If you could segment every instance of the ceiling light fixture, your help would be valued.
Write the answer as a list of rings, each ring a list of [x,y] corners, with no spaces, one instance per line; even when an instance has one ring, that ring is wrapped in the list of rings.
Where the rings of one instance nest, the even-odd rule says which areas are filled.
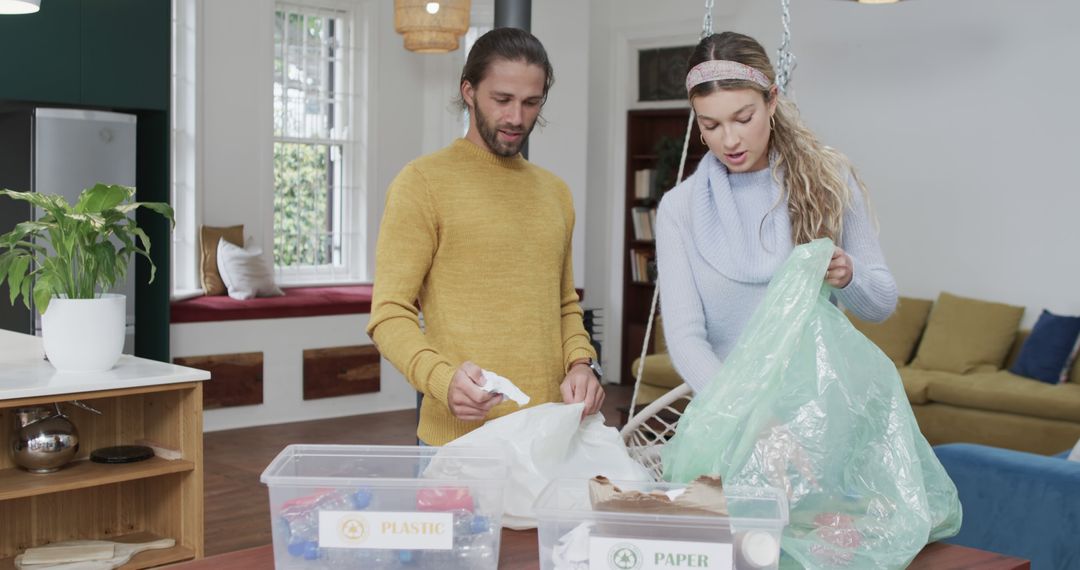
[[[38,12],[40,8],[40,4],[41,0],[0,0],[0,14],[29,14]]]
[[[456,50],[459,46],[459,38],[468,31],[471,6],[471,0],[443,0],[438,2],[423,0],[394,0],[394,9],[395,31],[403,35],[405,49],[420,53],[444,53]]]

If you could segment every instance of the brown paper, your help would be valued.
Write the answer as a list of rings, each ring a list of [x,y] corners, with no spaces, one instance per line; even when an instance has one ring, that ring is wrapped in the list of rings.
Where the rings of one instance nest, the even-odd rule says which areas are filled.
[[[662,491],[658,490],[647,493],[633,490],[624,491],[601,475],[591,479],[589,487],[591,504],[594,511],[643,513],[652,514],[728,516],[728,512],[721,479],[717,476],[701,476],[690,483],[681,495],[672,500]]]

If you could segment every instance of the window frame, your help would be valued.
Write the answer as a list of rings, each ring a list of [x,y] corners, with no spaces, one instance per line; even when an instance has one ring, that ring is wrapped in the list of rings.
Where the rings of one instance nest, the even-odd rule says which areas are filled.
[[[368,162],[364,153],[368,129],[365,105],[368,73],[368,43],[366,5],[330,0],[292,0],[274,2],[272,17],[276,20],[278,12],[340,17],[343,24],[343,84],[329,93],[340,96],[344,109],[334,110],[344,114],[345,119],[340,128],[344,131],[339,137],[330,132],[324,137],[285,136],[271,128],[270,155],[278,143],[340,146],[342,179],[336,184],[339,194],[335,201],[340,207],[340,229],[332,238],[341,242],[340,264],[311,264],[284,266],[273,260],[276,279],[279,285],[321,285],[361,283],[367,278],[366,214]],[[273,203],[277,190],[274,186],[271,191],[268,225],[270,232],[266,248],[272,257],[277,233]],[[271,63],[280,55],[279,42],[274,38]],[[278,109],[272,104],[270,122],[278,120]],[[272,91],[275,106],[280,98]],[[271,171],[277,168],[271,156]]]

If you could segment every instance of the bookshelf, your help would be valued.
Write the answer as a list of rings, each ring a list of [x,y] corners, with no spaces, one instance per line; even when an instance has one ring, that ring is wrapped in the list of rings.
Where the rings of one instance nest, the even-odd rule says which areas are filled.
[[[625,224],[622,252],[624,265],[622,278],[623,292],[621,383],[633,385],[634,375],[630,364],[639,356],[644,339],[655,282],[655,212],[663,193],[673,187],[690,109],[685,108],[634,110],[628,111],[627,136],[626,181],[624,209]],[[696,123],[692,131],[684,178],[692,173],[707,150],[700,140]]]

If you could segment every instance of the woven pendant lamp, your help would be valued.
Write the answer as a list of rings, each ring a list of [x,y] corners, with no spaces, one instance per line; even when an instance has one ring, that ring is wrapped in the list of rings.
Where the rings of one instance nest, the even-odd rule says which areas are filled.
[[[403,35],[405,49],[420,53],[443,53],[456,50],[459,46],[459,37],[468,32],[471,6],[471,0],[444,0],[440,1],[414,0],[394,0],[395,31]]]

